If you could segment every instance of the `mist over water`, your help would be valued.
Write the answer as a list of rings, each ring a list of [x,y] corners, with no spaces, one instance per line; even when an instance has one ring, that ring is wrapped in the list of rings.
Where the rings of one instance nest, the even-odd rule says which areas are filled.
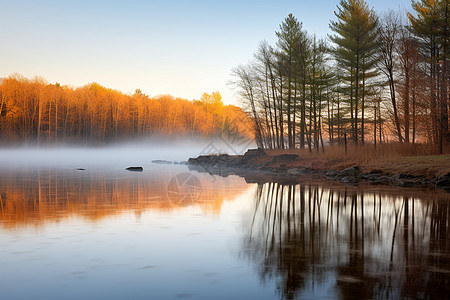
[[[185,161],[190,157],[218,153],[241,154],[255,145],[240,141],[232,143],[219,137],[211,140],[187,140],[173,141],[153,140],[94,147],[28,147],[0,149],[0,281],[1,299],[177,299],[187,297],[194,299],[316,299],[395,299],[428,298],[446,299],[450,275],[449,210],[448,193],[436,190],[395,188],[386,186],[349,186],[320,179],[308,179],[295,185],[272,183],[258,184],[248,183],[245,178],[232,175],[225,177],[191,171],[183,164],[155,164],[151,160]],[[144,172],[129,172],[124,169],[130,166],[142,166]]]
[[[81,146],[70,146],[66,145],[49,147],[26,146],[11,148],[0,148],[0,168],[31,168],[40,167],[51,168],[55,167],[60,168],[103,168],[122,169],[131,166],[146,166],[150,165],[152,160],[167,160],[175,162],[181,162],[186,161],[191,157],[196,157],[199,155],[227,153],[231,155],[238,154],[242,154],[250,147],[254,147],[252,141],[244,141],[239,144],[232,141],[226,141],[220,138],[206,139],[198,139],[164,140],[155,138],[143,141],[126,142],[97,147]]]

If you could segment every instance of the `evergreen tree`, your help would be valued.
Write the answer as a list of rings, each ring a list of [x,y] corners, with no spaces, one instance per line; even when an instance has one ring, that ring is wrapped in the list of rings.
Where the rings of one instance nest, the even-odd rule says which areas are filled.
[[[295,148],[295,119],[296,85],[296,75],[299,64],[298,60],[302,41],[305,35],[302,30],[302,24],[290,13],[287,18],[280,24],[280,31],[276,32],[279,41],[277,41],[280,72],[281,76],[284,77],[285,89],[285,93],[280,95],[285,98],[287,122],[288,140],[288,148]]]
[[[449,46],[450,39],[449,26],[449,0],[423,0],[419,1],[412,1],[412,6],[415,11],[416,15],[408,13],[408,17],[411,23],[412,30],[420,44],[423,55],[427,58],[426,63],[428,67],[428,91],[431,104],[433,135],[434,142],[438,144],[441,154],[443,151],[443,143],[450,141],[448,118],[449,101],[448,97],[449,81],[449,68],[448,63],[450,47]]]
[[[360,135],[361,141],[364,142],[364,131],[365,113],[364,109],[366,105],[367,85],[371,79],[377,76],[375,69],[376,58],[375,53],[377,45],[376,43],[377,25],[378,20],[373,9],[370,9],[364,0],[341,0],[338,10],[335,14],[338,20],[331,22],[330,27],[336,34],[328,36],[335,45],[334,53],[338,66],[341,70],[340,75],[343,85],[347,87],[344,91],[346,91],[346,97],[351,109],[351,117],[352,133],[354,141],[357,142]],[[359,110],[361,107],[361,135],[358,130],[359,122]]]

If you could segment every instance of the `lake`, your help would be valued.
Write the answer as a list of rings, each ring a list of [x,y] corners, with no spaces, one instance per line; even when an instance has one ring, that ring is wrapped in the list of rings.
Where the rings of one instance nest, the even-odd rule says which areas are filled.
[[[323,299],[394,299],[423,298],[446,299],[450,293],[449,193],[428,189],[362,185],[350,186],[325,180],[310,179],[296,185],[283,185],[275,183],[246,183],[245,178],[234,176],[223,177],[190,171],[186,165],[163,165],[149,163],[153,159],[171,159],[185,160],[197,151],[193,148],[168,154],[140,151],[127,160],[129,150],[110,152],[98,148],[93,154],[86,150],[5,150],[2,154],[0,177],[0,287],[2,299]],[[136,164],[144,167],[144,172],[129,172],[124,168]]]

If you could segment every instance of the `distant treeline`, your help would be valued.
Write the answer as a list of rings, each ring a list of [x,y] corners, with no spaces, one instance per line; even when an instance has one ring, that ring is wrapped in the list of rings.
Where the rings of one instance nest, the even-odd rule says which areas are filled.
[[[253,124],[239,107],[223,104],[221,95],[217,92],[203,94],[200,100],[191,101],[166,95],[151,98],[138,90],[132,95],[127,95],[115,90],[109,89],[95,83],[78,88],[74,88],[57,84],[49,84],[38,78],[31,80],[17,74],[4,80],[0,85],[0,137],[3,143],[14,143],[37,144],[68,142],[88,144],[100,144],[119,140],[153,135],[166,136],[213,136],[219,134],[253,136]]]
[[[323,144],[344,143],[348,140],[358,144],[368,141],[375,143],[396,140],[403,143],[428,142],[437,146],[441,153],[444,145],[450,143],[449,124],[450,31],[449,12],[450,0],[432,0],[411,1],[412,9],[409,14],[390,12],[380,16],[363,0],[340,0],[335,13],[335,20],[330,21],[331,35],[326,39],[319,39],[303,30],[302,23],[291,14],[278,26],[276,45],[270,45],[266,42],[261,43],[252,61],[233,70],[236,79],[233,83],[240,91],[249,112],[254,118],[258,146],[269,148],[306,148],[319,150]]]

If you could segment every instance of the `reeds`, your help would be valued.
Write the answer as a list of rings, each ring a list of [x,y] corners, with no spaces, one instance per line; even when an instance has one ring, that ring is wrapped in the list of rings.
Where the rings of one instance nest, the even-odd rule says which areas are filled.
[[[317,169],[338,168],[342,168],[354,165],[358,165],[363,167],[367,170],[375,169],[379,168],[393,172],[402,172],[402,170],[409,170],[412,174],[416,170],[420,169],[420,174],[428,175],[437,173],[441,174],[450,168],[450,146],[444,148],[444,155],[438,155],[438,150],[435,145],[423,144],[387,143],[375,145],[371,143],[367,144],[348,144],[346,148],[344,145],[330,145],[323,148],[325,149],[300,149],[278,150],[267,150],[268,155],[276,155],[284,153],[295,154],[299,155],[301,160],[314,161],[318,163],[310,163],[313,168],[315,164]]]

